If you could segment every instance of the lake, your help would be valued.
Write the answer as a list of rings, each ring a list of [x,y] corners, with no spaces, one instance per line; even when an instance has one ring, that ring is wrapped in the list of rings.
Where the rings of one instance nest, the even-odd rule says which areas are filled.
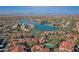
[[[36,29],[43,31],[52,31],[60,29],[54,26],[50,26],[47,24],[42,24],[37,22],[33,20],[31,21],[28,19],[21,19],[20,21],[21,25],[25,24],[23,25],[33,24],[34,25]]]

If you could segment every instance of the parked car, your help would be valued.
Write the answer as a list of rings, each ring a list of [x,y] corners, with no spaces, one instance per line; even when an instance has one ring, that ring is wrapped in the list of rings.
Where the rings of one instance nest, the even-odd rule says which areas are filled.
[[[0,49],[1,49],[5,48],[7,44],[4,40],[5,39],[0,39]]]
[[[75,45],[74,47],[74,51],[77,52],[79,52],[79,45]]]

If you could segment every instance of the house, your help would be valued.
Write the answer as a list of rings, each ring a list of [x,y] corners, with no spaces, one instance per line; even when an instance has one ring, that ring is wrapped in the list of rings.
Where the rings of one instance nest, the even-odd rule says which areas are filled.
[[[46,41],[42,36],[39,40],[39,43],[45,43]]]
[[[24,52],[24,48],[27,48],[25,46],[19,45],[21,46],[17,46],[11,47],[13,48],[9,51],[14,52]]]
[[[23,40],[21,39],[19,40],[12,40],[10,50],[12,52],[23,52],[24,50],[25,48],[26,50],[26,47],[22,45],[18,45],[16,44],[21,42],[24,43],[24,38]]]
[[[36,45],[32,47],[32,51],[35,52],[49,52],[49,49],[47,48],[42,48],[44,47],[40,45]]]
[[[36,45],[32,47],[32,51],[35,52],[41,52],[42,51],[42,47],[40,45]]]
[[[77,40],[79,37],[79,35],[67,34],[66,36],[69,38]]]
[[[59,50],[61,51],[70,52],[74,51],[74,49],[75,43],[71,41],[64,41],[62,42],[61,42]]]
[[[73,37],[76,41],[79,37],[79,35],[74,35]]]
[[[79,33],[79,21],[76,22],[76,26],[75,31],[76,29]]]
[[[47,48],[42,48],[41,52],[49,52],[51,50]]]
[[[29,32],[29,29],[25,28],[25,25],[21,25],[21,30]]]

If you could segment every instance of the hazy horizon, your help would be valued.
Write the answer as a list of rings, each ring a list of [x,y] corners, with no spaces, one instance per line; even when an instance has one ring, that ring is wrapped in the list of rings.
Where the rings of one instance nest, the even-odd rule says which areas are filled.
[[[0,6],[0,16],[11,16],[24,15],[24,16],[27,15],[54,15],[67,14],[79,14],[79,6]]]

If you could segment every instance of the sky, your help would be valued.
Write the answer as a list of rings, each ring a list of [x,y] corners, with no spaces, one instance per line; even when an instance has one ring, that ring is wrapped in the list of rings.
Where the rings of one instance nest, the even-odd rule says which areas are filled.
[[[34,15],[34,13],[41,14],[47,13],[51,14],[49,13],[54,14],[79,14],[79,6],[0,6],[0,15],[14,14],[29,14],[33,13]]]

